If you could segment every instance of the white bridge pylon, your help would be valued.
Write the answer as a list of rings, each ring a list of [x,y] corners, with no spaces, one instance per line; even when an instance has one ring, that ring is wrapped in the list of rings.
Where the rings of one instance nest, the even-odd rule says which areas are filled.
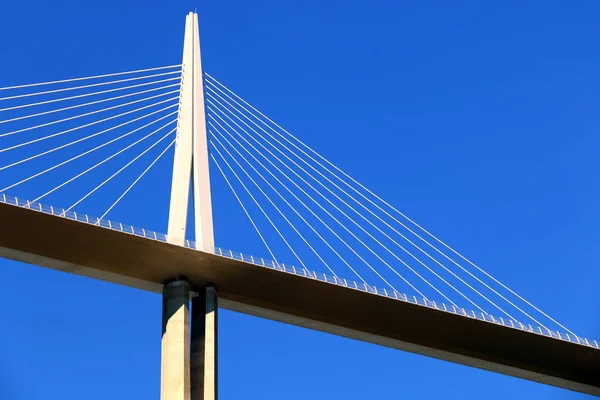
[[[202,68],[199,36],[198,17],[196,13],[190,12],[186,18],[184,48],[182,66],[182,79],[175,152],[168,227],[168,241],[173,244],[184,245],[186,237],[186,228],[188,215],[188,203],[190,191],[190,182],[192,182],[193,188],[195,235],[198,250],[211,251],[214,247],[214,238],[212,216],[207,139]]]
[[[194,214],[196,249],[212,253],[214,246],[214,241],[209,173],[203,82],[197,14],[190,12],[186,18],[181,87],[175,150],[167,239],[170,244],[185,246],[190,182],[193,186]],[[194,288],[182,277],[174,276],[172,281],[166,282],[163,291],[163,322],[161,374],[161,400],[217,400],[217,290],[209,283],[204,288]],[[190,319],[190,301],[193,290],[199,294],[193,299]]]

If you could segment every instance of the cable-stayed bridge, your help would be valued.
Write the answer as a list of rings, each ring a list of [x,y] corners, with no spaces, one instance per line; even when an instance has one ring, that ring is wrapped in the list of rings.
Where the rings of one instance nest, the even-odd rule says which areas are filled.
[[[162,399],[216,398],[217,296],[221,307],[592,394],[600,394],[600,355],[597,341],[581,337],[513,290],[343,172],[214,77],[201,71],[197,18],[191,13],[187,20],[183,60],[181,64],[65,80],[1,87],[0,93],[0,218],[9,228],[0,233],[0,255],[25,262],[163,293],[163,330]],[[110,214],[126,197],[135,195],[137,183],[158,167],[172,173],[168,232],[160,233],[110,220]],[[210,191],[218,184],[227,189],[264,245],[264,254],[244,254],[215,247],[211,206],[222,200]],[[94,216],[86,215],[83,207],[91,196],[106,196],[106,208]],[[187,232],[190,189],[193,194],[194,242]],[[78,198],[53,200],[66,187],[78,185]],[[165,190],[144,195],[159,197]]]

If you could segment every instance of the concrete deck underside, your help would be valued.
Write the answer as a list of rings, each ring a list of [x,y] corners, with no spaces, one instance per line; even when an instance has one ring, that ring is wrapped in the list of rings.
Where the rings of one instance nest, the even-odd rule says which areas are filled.
[[[19,261],[160,293],[163,282],[178,276],[185,276],[192,284],[200,286],[208,282],[214,283],[218,289],[221,307],[240,312],[454,362],[600,396],[600,351],[587,347],[395,300],[273,270],[111,230],[0,203],[0,256]]]

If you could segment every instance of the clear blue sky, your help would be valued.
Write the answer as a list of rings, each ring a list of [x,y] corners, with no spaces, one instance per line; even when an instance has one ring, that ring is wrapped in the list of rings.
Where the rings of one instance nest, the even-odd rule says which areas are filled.
[[[0,86],[180,63],[185,13],[196,8],[200,14],[204,68],[393,204],[449,242],[576,332],[591,338],[600,338],[599,262],[600,190],[597,177],[600,142],[600,54],[598,50],[600,3],[557,1],[302,1],[107,1],[97,2],[31,0],[0,4]],[[14,400],[159,399],[161,296],[1,260],[3,311],[0,326],[0,398]],[[529,382],[225,311],[220,314],[220,393],[222,399],[361,399],[365,398],[576,399],[587,397]],[[110,218],[165,232],[166,228],[166,185],[156,187],[152,178],[139,186],[135,199],[116,209]],[[227,209],[216,207],[216,244],[260,252],[259,243],[231,229],[235,221]],[[103,196],[83,209],[94,215],[107,204]],[[169,177],[167,170],[154,172],[156,179]],[[0,183],[14,180],[0,172]],[[33,190],[12,193],[27,198]],[[62,205],[60,195],[52,203]]]

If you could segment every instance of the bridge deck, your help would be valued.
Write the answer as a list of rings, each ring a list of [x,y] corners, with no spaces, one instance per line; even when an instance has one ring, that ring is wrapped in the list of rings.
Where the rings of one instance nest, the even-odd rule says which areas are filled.
[[[217,286],[222,306],[228,309],[429,356],[591,394],[600,395],[600,350],[421,306],[253,265],[247,263],[143,238],[6,204],[0,204],[0,256],[20,261],[152,291],[160,292],[163,282],[183,275],[196,285],[212,282]]]

